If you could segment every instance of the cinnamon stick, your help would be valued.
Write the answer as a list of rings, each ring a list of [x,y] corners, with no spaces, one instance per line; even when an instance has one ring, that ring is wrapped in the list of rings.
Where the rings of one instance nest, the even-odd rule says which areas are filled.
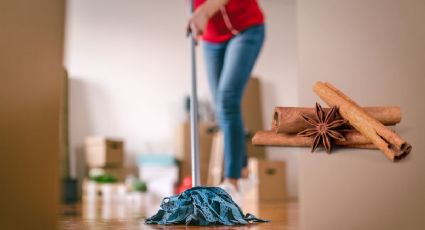
[[[293,147],[307,147],[312,146],[313,138],[308,137],[304,137],[298,136],[294,134],[276,133],[273,131],[258,131],[251,140],[254,145],[280,146]],[[352,130],[344,133],[345,141],[335,140],[334,145],[341,146],[353,148],[359,148],[376,149],[376,147],[365,137],[356,131]]]
[[[384,125],[374,118],[367,112],[363,109],[355,102],[335,87],[329,83],[317,82],[313,87],[313,89],[320,98],[330,106],[338,106],[340,115],[350,123],[350,125],[366,137],[378,148],[384,153],[387,158],[393,161],[397,161],[402,159],[410,153],[412,146],[409,144],[393,131],[384,126]]]
[[[309,128],[309,124],[302,119],[301,114],[304,114],[311,117],[315,117],[315,108],[295,107],[275,107],[274,113],[272,121],[272,128],[275,132],[280,133],[286,133],[290,134],[297,133],[308,128]],[[386,106],[384,107],[364,107],[363,109],[373,117],[383,124],[386,125],[395,125],[401,121],[401,112],[400,107],[396,106]],[[329,112],[330,108],[325,108],[325,113]]]

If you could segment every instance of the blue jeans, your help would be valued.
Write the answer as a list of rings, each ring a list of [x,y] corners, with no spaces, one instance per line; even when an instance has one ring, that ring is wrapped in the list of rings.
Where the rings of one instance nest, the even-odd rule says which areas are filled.
[[[245,139],[245,134],[240,105],[244,90],[263,44],[265,35],[265,28],[263,24],[258,26],[254,26],[238,34],[228,41],[221,43],[212,43],[204,41],[203,46],[209,85],[212,93],[219,125],[224,137],[224,174],[225,178],[240,178],[242,168],[247,166],[247,157]]]

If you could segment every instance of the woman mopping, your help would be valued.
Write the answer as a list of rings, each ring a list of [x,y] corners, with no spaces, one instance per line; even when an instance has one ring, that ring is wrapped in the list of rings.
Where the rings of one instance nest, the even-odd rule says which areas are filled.
[[[188,29],[196,41],[201,36],[209,83],[215,106],[219,125],[224,137],[224,180],[222,186],[236,201],[240,196],[240,179],[248,177],[246,145],[245,144],[245,132],[241,112],[241,100],[252,70],[262,47],[265,35],[264,16],[256,0],[195,0],[196,10],[189,19]]]

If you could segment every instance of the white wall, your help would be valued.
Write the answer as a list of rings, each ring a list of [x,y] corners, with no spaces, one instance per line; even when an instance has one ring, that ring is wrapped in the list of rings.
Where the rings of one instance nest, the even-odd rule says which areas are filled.
[[[125,139],[127,154],[132,155],[145,151],[172,151],[174,128],[183,117],[183,97],[189,93],[190,77],[188,42],[185,36],[185,23],[188,15],[185,0],[69,0],[67,9],[66,58],[65,63],[71,78],[70,114],[71,150],[75,158],[81,158],[81,147],[85,136],[92,134],[100,134]],[[261,0],[260,2],[266,14],[267,26],[267,41],[253,74],[260,76],[262,81],[264,123],[265,127],[270,127],[272,110],[277,105],[297,106],[297,100],[295,10],[295,0]],[[297,197],[297,156],[292,149],[268,149],[271,158],[288,161],[288,196]],[[202,50],[198,48],[198,82],[199,94],[201,98],[209,97],[209,93],[202,58]],[[84,166],[78,161],[80,175]]]

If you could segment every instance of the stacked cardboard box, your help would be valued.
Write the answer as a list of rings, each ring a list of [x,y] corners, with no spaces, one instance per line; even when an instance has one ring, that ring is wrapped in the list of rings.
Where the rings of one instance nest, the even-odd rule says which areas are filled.
[[[250,171],[250,176],[252,181],[254,181],[254,185],[253,188],[249,189],[244,193],[243,200],[244,210],[257,215],[261,215],[262,206],[267,205],[271,203],[277,203],[285,201],[286,197],[286,167],[285,162],[279,161],[274,161],[252,158],[250,158],[248,162],[248,167]]]
[[[253,177],[253,178],[256,183],[253,189],[251,189],[245,194],[244,199],[249,201],[262,202],[271,202],[284,201],[286,197],[285,179],[286,177],[286,167],[285,162],[281,161],[262,160],[254,158],[250,158],[248,162],[248,166],[249,170]]]
[[[87,166],[91,169],[99,168],[103,170],[106,174],[110,174],[118,179],[118,181],[123,181],[125,176],[125,171],[123,167],[124,161],[124,144],[122,140],[114,139],[107,138],[102,136],[90,136],[85,139],[85,153]]]
[[[259,78],[251,77],[246,87],[243,98],[241,108],[245,127],[247,130],[249,135],[254,135],[256,131],[263,130],[263,121],[261,97],[261,86]],[[265,151],[264,147],[260,146],[256,146],[251,143],[251,138],[247,138],[247,151],[248,157],[253,157],[261,159],[265,159]]]
[[[177,127],[176,136],[176,155],[179,162],[179,178],[181,182],[184,177],[191,176],[191,159],[190,130],[190,126],[189,122],[183,122]],[[216,125],[209,123],[199,122],[198,126],[199,140],[199,155],[201,179],[201,183],[205,184],[207,180],[211,149],[213,137],[213,133],[209,130]]]

